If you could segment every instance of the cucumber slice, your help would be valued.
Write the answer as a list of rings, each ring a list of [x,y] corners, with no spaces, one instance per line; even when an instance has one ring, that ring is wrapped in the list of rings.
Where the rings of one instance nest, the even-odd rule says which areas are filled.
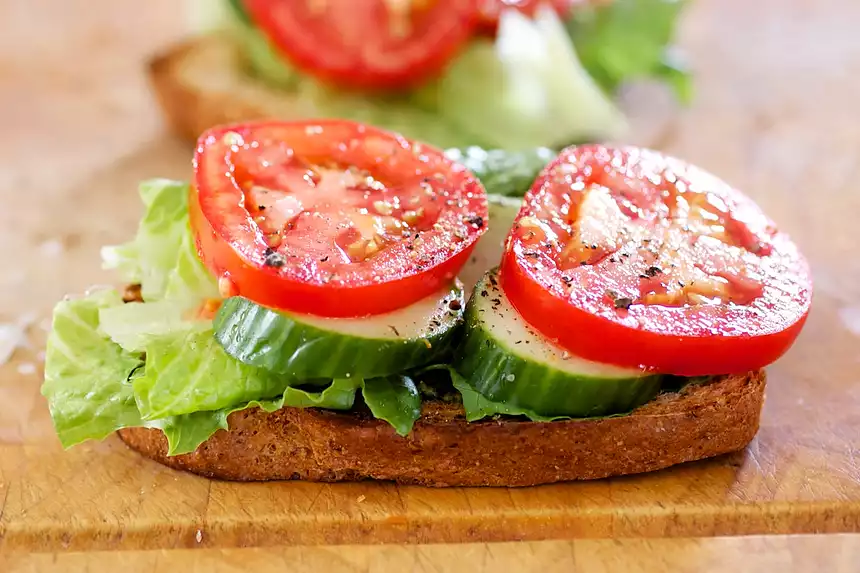
[[[463,282],[466,292],[472,292],[473,287],[487,271],[499,265],[504,249],[504,242],[512,226],[521,206],[521,200],[517,198],[488,194],[488,210],[489,218],[488,227],[477,243],[469,259],[459,273],[459,278]]]
[[[225,300],[215,318],[215,337],[227,353],[241,362],[300,379],[361,377],[366,378],[391,375],[447,357],[452,347],[452,337],[462,320],[464,303],[462,286],[458,283],[403,309],[381,315],[355,319],[329,318],[276,311],[241,297],[233,297]]]
[[[470,386],[489,400],[532,411],[541,416],[593,417],[626,412],[654,398],[660,390],[661,376],[615,366],[591,362],[572,355],[548,341],[529,326],[511,304],[499,286],[493,269],[478,282],[466,310],[464,335],[454,360],[454,366]]]

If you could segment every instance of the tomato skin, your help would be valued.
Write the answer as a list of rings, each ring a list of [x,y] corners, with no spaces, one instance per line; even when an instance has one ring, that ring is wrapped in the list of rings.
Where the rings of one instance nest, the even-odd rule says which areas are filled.
[[[291,63],[306,72],[334,85],[365,90],[396,90],[414,87],[441,71],[472,35],[476,22],[474,0],[429,0],[420,14],[403,29],[398,28],[385,0],[325,0],[319,13],[314,12],[313,3],[294,0],[244,0],[245,7],[253,20],[285,54]]]
[[[286,286],[276,273],[261,273],[259,268],[248,264],[231,246],[218,236],[203,215],[198,201],[192,200],[190,204],[192,228],[196,229],[198,254],[215,276],[225,276],[237,285],[241,285],[239,295],[275,308],[332,317],[352,317],[379,314],[405,307],[421,299],[413,294],[419,292],[433,293],[451,282],[468,259],[472,249],[464,250],[435,268],[433,273],[426,276],[416,275],[398,282],[363,287],[325,286],[297,283]],[[196,190],[192,190],[192,199],[196,199]]]
[[[487,199],[482,186],[469,172],[445,158],[441,151],[422,145],[417,155],[418,146],[386,131],[345,121],[332,120],[308,123],[270,122],[219,127],[202,134],[195,157],[195,183],[190,190],[189,211],[200,257],[217,278],[225,277],[238,294],[261,304],[275,308],[330,317],[354,317],[385,313],[407,306],[435,292],[451,282],[465,262],[487,225],[468,227],[468,236],[454,238],[448,224],[459,217],[487,219]],[[417,265],[411,259],[398,256],[406,251],[399,242],[380,261],[384,268],[374,268],[374,260],[358,265],[342,265],[343,277],[335,280],[322,279],[319,273],[308,273],[303,265],[308,259],[297,252],[298,263],[275,268],[261,263],[270,251],[243,204],[242,193],[235,181],[236,166],[229,165],[223,156],[225,135],[238,134],[247,141],[257,142],[256,135],[267,129],[270,134],[304,132],[307,125],[313,126],[312,137],[324,136],[330,131],[339,134],[350,133],[365,137],[397,142],[397,152],[407,154],[403,165],[393,163],[395,171],[411,164],[414,169],[444,170],[452,191],[448,201],[458,204],[439,216],[443,228],[421,231],[423,249],[413,248],[427,264]],[[381,169],[396,159],[380,158]],[[412,154],[419,158],[408,164]]]
[[[526,321],[533,325],[541,324],[539,331],[550,340],[554,340],[573,354],[598,362],[641,368],[645,370],[684,376],[699,376],[748,372],[773,363],[789,349],[803,328],[808,312],[784,330],[754,337],[727,337],[723,336],[681,337],[659,334],[643,335],[642,331],[622,326],[579,309],[571,309],[566,301],[537,290],[534,283],[512,259],[513,255],[509,253],[503,259],[500,282],[510,300],[530,301],[514,305]],[[558,320],[547,321],[545,317],[558,317]]]
[[[743,303],[673,305],[640,303],[633,294],[619,307],[604,295],[606,286],[648,284],[654,281],[643,265],[631,273],[624,269],[638,256],[633,250],[630,260],[620,255],[604,256],[597,262],[587,262],[562,270],[547,263],[550,259],[534,254],[533,247],[524,241],[516,223],[509,236],[501,266],[500,281],[505,293],[526,321],[548,338],[572,353],[591,360],[657,372],[687,376],[740,373],[766,366],[779,358],[790,348],[805,323],[811,303],[812,283],[808,265],[789,238],[778,231],[748,198],[706,173],[684,163],[647,150],[586,146],[565,149],[540,175],[526,197],[517,221],[533,216],[553,198],[582,184],[596,179],[606,186],[622,185],[622,181],[658,190],[672,179],[715,194],[736,210],[737,218],[750,223],[737,236],[743,239],[749,234],[767,238],[758,258],[744,252],[754,275],[765,277],[762,291]],[[746,285],[739,283],[737,292],[744,296]],[[571,177],[561,183],[559,173]]]

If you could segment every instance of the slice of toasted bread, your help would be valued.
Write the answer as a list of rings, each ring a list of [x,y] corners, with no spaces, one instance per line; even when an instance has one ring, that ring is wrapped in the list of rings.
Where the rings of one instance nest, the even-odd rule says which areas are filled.
[[[409,437],[398,436],[388,424],[360,412],[339,412],[315,409],[284,408],[271,414],[258,409],[239,411],[229,417],[230,431],[220,430],[193,453],[168,458],[166,437],[157,429],[136,428],[118,432],[129,447],[167,466],[215,478],[246,481],[297,479],[320,481],[348,481],[376,479],[431,486],[526,486],[562,481],[591,479],[650,471],[743,449],[753,438],[758,428],[765,387],[765,373],[761,371],[721,377],[706,385],[691,385],[679,394],[665,394],[623,417],[536,423],[508,417],[467,423],[460,404],[427,402]]]
[[[645,472],[739,450],[746,446],[757,432],[765,387],[763,370],[740,375],[724,376],[704,386],[689,385],[681,394],[666,394],[623,417],[538,423],[506,418],[467,423],[461,405],[442,402],[425,402],[421,418],[407,438],[399,437],[388,424],[363,413],[287,408],[269,414],[258,409],[236,412],[229,417],[230,431],[219,431],[192,454],[168,457],[166,439],[159,430],[140,428],[120,430],[119,435],[131,448],[165,465],[216,478],[245,481],[291,479],[326,481],[377,479],[434,486],[523,486]],[[312,102],[257,81],[243,71],[238,51],[229,38],[218,35],[192,39],[155,58],[150,65],[150,80],[173,131],[191,140],[213,125],[269,117],[285,119],[311,117],[317,114]]]
[[[294,119],[313,117],[318,113],[311,101],[296,94],[272,88],[244,72],[237,47],[229,36],[215,34],[195,38],[175,46],[154,58],[149,65],[149,77],[157,99],[173,131],[190,140],[196,140],[203,131],[215,125],[265,118]]]

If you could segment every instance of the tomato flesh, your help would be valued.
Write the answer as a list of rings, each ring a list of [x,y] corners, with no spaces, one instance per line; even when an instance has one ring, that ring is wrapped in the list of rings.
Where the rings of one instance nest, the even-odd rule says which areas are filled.
[[[812,286],[808,265],[792,241],[773,224],[749,198],[709,173],[673,158],[651,151],[633,148],[612,148],[598,145],[567,148],[544,170],[529,191],[507,242],[501,270],[501,285],[522,316],[543,334],[574,354],[601,362],[687,376],[743,372],[765,366],[780,357],[794,342],[807,316],[811,302]]]
[[[445,158],[442,152],[382,130],[343,120],[307,123],[270,122],[222,127],[209,131],[200,137],[195,157],[195,180],[190,203],[191,220],[203,262],[219,277],[221,289],[276,308],[333,317],[351,317],[383,313],[401,308],[430,295],[454,278],[486,227],[487,197],[480,183],[464,168]]]
[[[312,0],[245,0],[244,4],[253,20],[287,56],[290,62],[305,71],[336,85],[364,89],[401,89],[415,86],[441,70],[472,35],[475,22],[473,0]]]

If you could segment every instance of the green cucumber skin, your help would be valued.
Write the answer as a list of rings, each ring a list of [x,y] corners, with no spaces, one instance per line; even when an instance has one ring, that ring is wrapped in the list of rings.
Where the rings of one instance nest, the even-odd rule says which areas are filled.
[[[454,367],[473,389],[491,400],[531,410],[543,416],[595,417],[627,412],[653,399],[660,391],[662,378],[658,375],[605,378],[572,374],[517,355],[487,329],[480,315],[484,312],[492,312],[492,308],[481,308],[482,298],[485,304],[495,296],[482,297],[481,292],[485,287],[486,278],[478,283],[466,309],[463,334],[453,362]]]
[[[228,298],[223,303],[215,319],[215,338],[229,355],[244,363],[298,379],[359,377],[367,378],[399,374],[406,370],[450,357],[455,337],[463,315],[463,292],[457,288],[454,292],[460,304],[459,310],[451,312],[432,333],[425,337],[413,339],[393,338],[366,338],[325,329],[306,323],[241,297]]]

